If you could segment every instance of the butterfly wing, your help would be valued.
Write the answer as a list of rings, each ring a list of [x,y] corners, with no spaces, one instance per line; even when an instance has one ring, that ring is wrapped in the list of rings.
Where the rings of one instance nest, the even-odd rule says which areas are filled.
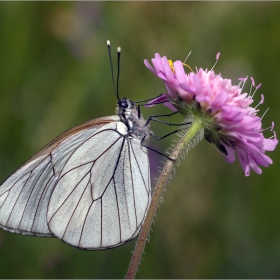
[[[104,127],[76,149],[63,168],[59,179],[52,193],[49,205],[47,218],[49,227],[52,233],[66,243],[79,248],[91,250],[112,248],[120,245],[137,236],[147,212],[151,197],[150,175],[149,162],[146,148],[142,147],[139,139],[130,138],[120,132],[127,129],[123,123],[113,123]]]
[[[40,151],[6,180],[0,187],[0,227],[11,232],[38,236],[51,237],[55,236],[73,246],[85,249],[104,249],[118,246],[135,237],[140,230],[150,202],[151,196],[150,175],[149,162],[146,148],[142,146],[139,139],[127,137],[125,133],[126,127],[116,115],[91,121],[72,129],[58,137]]]
[[[92,134],[106,124],[117,120],[115,115],[110,117],[97,119],[85,123],[79,126],[73,128],[59,136],[42,149],[4,181],[0,187],[0,227],[8,231],[15,233],[48,237],[54,236],[50,231],[47,224],[47,211],[48,205],[52,191],[61,173],[62,167],[74,150]]]

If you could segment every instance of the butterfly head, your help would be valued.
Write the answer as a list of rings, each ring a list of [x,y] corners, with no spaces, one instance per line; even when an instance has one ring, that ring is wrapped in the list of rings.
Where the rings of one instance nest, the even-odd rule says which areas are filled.
[[[132,112],[137,112],[137,110],[135,104],[132,100],[125,98],[121,98],[123,99],[119,99],[117,106],[117,114],[121,117],[122,115],[125,119],[126,118],[130,115],[134,113]]]
[[[123,99],[119,99],[118,104],[119,111],[124,110],[122,111],[129,109],[136,109],[135,104],[132,100],[125,98],[121,98]]]

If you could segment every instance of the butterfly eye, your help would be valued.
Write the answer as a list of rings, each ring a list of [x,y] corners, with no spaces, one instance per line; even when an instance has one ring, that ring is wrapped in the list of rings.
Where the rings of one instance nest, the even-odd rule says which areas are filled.
[[[118,104],[120,108],[125,109],[127,109],[129,106],[128,100],[126,99],[122,99],[120,100],[119,100]]]

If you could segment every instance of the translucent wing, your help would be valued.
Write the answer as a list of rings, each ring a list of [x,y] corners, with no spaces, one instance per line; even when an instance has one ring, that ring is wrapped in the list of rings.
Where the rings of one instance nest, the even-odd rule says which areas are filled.
[[[120,132],[126,130],[126,126],[122,123],[118,123],[118,127],[114,124],[108,125],[96,133],[89,139],[75,150],[63,168],[59,179],[50,199],[47,218],[50,231],[65,242],[73,246],[85,249],[104,249],[118,246],[137,236],[147,211],[151,197],[150,175],[149,162],[146,148],[142,147],[139,139],[127,137]]]
[[[139,139],[130,137],[126,134],[127,128],[116,115],[91,121],[68,131],[57,138],[41,150],[3,183],[0,188],[0,227],[11,232],[32,235],[50,237],[55,236],[73,246],[85,249],[103,249],[118,246],[137,236],[146,214],[151,198],[150,173],[147,151],[141,144]]]
[[[47,222],[47,209],[51,194],[61,173],[62,168],[75,149],[81,145],[89,137],[100,128],[107,124],[118,120],[118,116],[111,116],[111,117],[96,119],[85,123],[71,129],[55,139],[47,145],[3,182],[0,188],[0,227],[11,232],[39,236],[52,237],[53,233],[49,229]]]

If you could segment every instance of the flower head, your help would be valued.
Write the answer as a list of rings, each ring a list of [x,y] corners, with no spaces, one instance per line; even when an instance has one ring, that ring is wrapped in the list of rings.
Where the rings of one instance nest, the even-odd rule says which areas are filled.
[[[214,143],[219,150],[223,153],[227,162],[231,163],[235,161],[235,153],[236,153],[246,176],[250,176],[250,169],[253,169],[256,173],[261,174],[261,170],[259,166],[267,166],[273,162],[265,153],[267,151],[273,151],[278,143],[272,124],[273,137],[266,139],[263,134],[261,118],[257,116],[258,106],[263,103],[264,98],[261,94],[261,100],[257,106],[253,107],[249,106],[254,102],[253,96],[260,85],[256,86],[252,77],[251,89],[255,88],[254,94],[242,93],[247,78],[241,78],[238,85],[232,85],[231,79],[224,79],[220,74],[216,74],[213,70],[209,70],[198,69],[194,72],[186,73],[184,67],[185,64],[180,61],[173,62],[155,53],[155,58],[152,59],[153,68],[147,60],[144,61],[145,65],[155,74],[164,81],[167,91],[165,94],[155,99],[149,103],[151,105],[157,102],[164,102],[170,109],[177,110],[183,115],[189,119],[200,118],[204,125],[204,136],[207,141]],[[219,59],[219,54],[215,57]]]

